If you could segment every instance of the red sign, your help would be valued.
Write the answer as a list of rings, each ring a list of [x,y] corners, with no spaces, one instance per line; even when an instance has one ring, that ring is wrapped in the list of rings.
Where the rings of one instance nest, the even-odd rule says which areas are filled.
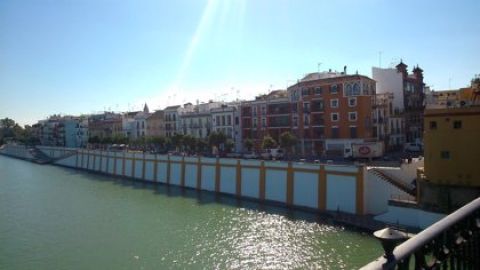
[[[362,146],[358,148],[360,149],[358,150],[360,154],[364,155],[368,155],[369,154],[371,150],[370,147],[366,146]]]

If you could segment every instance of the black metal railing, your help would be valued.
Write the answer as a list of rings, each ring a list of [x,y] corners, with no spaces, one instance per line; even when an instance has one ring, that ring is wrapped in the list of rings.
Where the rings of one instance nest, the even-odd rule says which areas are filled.
[[[385,269],[480,269],[480,198],[478,198],[432,225],[393,249],[390,255],[384,255],[360,269],[364,270]]]

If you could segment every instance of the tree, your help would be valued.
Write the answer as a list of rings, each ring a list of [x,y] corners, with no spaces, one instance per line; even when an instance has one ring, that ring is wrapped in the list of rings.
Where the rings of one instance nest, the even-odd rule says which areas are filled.
[[[198,139],[197,142],[197,148],[199,152],[203,152],[208,151],[208,146],[209,146],[208,142],[204,139]]]
[[[166,147],[166,137],[162,136],[152,136],[154,137],[150,137],[150,142],[158,149],[165,149]]]
[[[225,143],[227,139],[226,135],[221,132],[211,132],[208,138],[208,142],[210,146],[216,146],[217,148],[221,145]]]
[[[285,149],[285,150],[289,155],[292,151],[292,149],[297,143],[297,139],[293,134],[288,131],[281,133],[279,140],[280,142],[280,146]]]
[[[233,151],[235,146],[235,142],[231,139],[227,139],[224,145],[226,146],[224,147],[226,152],[231,152]]]
[[[94,137],[89,137],[88,142],[89,143],[93,144],[97,144],[100,143],[100,138],[97,136],[92,136]]]
[[[10,119],[7,117],[8,118],[0,119],[0,126],[1,126],[5,129],[9,129],[13,128],[16,124],[14,120]]]
[[[254,145],[254,141],[252,139],[248,138],[244,140],[244,146],[248,149],[246,150],[251,151]]]
[[[171,138],[171,142],[173,146],[174,146],[176,151],[177,151],[181,150],[183,142],[183,135],[181,134],[177,134],[176,132]]]
[[[277,143],[271,136],[267,135],[265,136],[264,137],[262,143],[262,148],[264,149],[268,149],[275,148],[277,144]]]
[[[183,137],[183,143],[184,147],[186,147],[189,152],[194,152],[196,150],[197,140],[196,138],[191,135],[186,135],[184,136]]]
[[[115,144],[128,144],[129,142],[129,138],[126,136],[122,134],[115,134],[112,138],[112,143]]]
[[[113,141],[114,140],[110,137],[103,137],[100,141],[101,144],[111,144]]]

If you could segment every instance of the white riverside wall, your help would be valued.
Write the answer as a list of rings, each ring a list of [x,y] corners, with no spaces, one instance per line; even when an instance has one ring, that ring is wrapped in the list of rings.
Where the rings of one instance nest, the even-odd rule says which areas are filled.
[[[130,178],[228,194],[240,197],[246,197],[264,201],[271,201],[290,206],[302,207],[322,211],[338,211],[356,214],[378,214],[383,213],[387,210],[389,198],[397,194],[408,196],[395,187],[371,174],[362,166],[356,166],[313,164],[279,162],[269,161],[204,158],[158,155],[128,152],[113,152],[94,150],[71,149],[58,147],[43,147],[38,147],[48,156],[59,158],[54,164],[69,167],[88,170],[111,175]]]
[[[46,155],[57,158],[67,155],[66,158],[57,160],[55,164],[63,166],[94,171],[107,174],[198,189],[251,198],[263,201],[270,201],[292,206],[303,207],[323,211],[338,211],[356,214],[365,214],[365,194],[364,167],[315,164],[292,163],[273,161],[247,160],[205,158],[157,155],[128,152],[113,152],[94,150],[82,150],[78,149],[76,154],[70,155],[72,149],[68,149],[57,147],[39,147]]]
[[[9,145],[5,145],[1,148],[0,149],[0,153],[7,155],[12,156],[23,159],[27,159],[30,160],[34,158],[31,154],[26,146],[22,145],[7,144]]]

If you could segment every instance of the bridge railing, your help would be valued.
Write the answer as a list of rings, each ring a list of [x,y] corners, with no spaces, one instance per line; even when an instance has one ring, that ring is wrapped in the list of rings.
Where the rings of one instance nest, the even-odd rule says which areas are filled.
[[[427,228],[408,240],[394,248],[392,253],[388,256],[383,256],[368,264],[361,268],[362,270],[385,269],[480,269],[480,197]]]

